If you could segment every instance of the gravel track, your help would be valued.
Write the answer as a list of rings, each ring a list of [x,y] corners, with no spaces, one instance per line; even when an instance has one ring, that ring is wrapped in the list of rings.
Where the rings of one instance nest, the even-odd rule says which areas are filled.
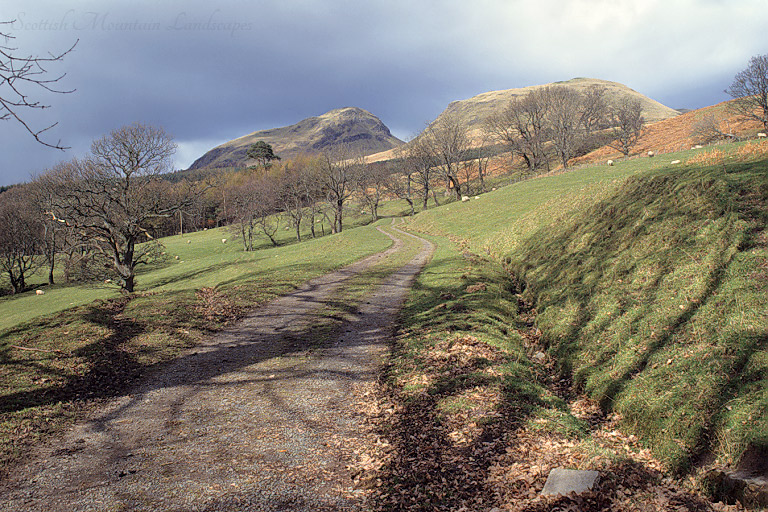
[[[394,228],[392,248],[309,282],[296,291],[263,306],[235,326],[215,336],[138,385],[131,393],[113,400],[86,421],[74,426],[59,440],[38,448],[0,489],[0,511],[158,510],[169,511],[289,510],[360,510],[360,491],[354,490],[347,466],[357,434],[358,420],[349,407],[354,387],[374,381],[385,356],[397,314],[416,274],[428,261],[434,249],[431,243]],[[417,255],[373,290],[356,312],[346,315],[344,324],[322,348],[313,347],[310,326],[318,324],[320,311],[351,278],[404,248],[403,237],[417,238],[422,245]]]

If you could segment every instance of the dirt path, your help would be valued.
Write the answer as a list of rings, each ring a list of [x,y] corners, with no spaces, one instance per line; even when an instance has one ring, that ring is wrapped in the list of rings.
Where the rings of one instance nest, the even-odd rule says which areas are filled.
[[[433,245],[422,239],[418,255],[378,286],[356,311],[346,315],[342,327],[321,347],[313,346],[312,330],[324,305],[353,277],[403,249],[405,237],[415,237],[397,230],[392,248],[305,284],[302,288],[263,307],[232,328],[216,336],[172,364],[162,373],[149,378],[130,394],[114,400],[87,421],[74,427],[57,443],[39,448],[0,491],[0,511],[152,510],[356,510],[360,504],[346,467],[350,446],[357,435],[357,418],[350,411],[351,389],[375,379],[397,314],[414,277],[432,255]]]

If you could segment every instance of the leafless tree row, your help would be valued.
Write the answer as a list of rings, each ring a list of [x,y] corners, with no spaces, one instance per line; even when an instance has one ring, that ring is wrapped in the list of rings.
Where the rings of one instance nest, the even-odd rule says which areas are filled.
[[[488,119],[484,129],[514,154],[522,158],[529,172],[535,172],[550,166],[550,153],[552,152],[563,168],[567,168],[572,158],[596,145],[593,139],[600,131],[610,130],[609,143],[626,156],[639,138],[644,124],[641,102],[627,98],[614,105],[609,105],[605,99],[605,87],[593,86],[583,92],[561,85],[554,85],[535,90],[524,96],[516,98],[502,111]]]

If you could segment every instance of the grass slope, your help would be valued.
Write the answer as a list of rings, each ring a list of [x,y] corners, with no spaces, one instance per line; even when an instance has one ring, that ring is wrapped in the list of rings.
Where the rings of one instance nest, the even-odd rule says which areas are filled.
[[[672,469],[683,470],[702,455],[713,453],[721,463],[733,463],[748,449],[765,450],[768,446],[768,286],[766,234],[768,195],[768,161],[754,159],[755,149],[735,145],[713,165],[697,163],[669,166],[671,158],[701,161],[693,152],[625,162],[611,168],[587,168],[507,187],[473,201],[423,213],[411,222],[412,229],[457,237],[479,252],[494,255],[527,286],[525,296],[534,304],[549,354],[556,357],[562,374],[573,376],[576,386],[621,416],[623,426],[635,433]]]
[[[286,258],[296,264],[301,264],[302,248],[273,248],[272,244],[263,236],[257,238],[254,252],[244,252],[237,225],[225,227],[164,238],[160,240],[166,253],[164,259],[149,266],[138,266],[136,282],[137,291],[177,290],[216,286],[229,281],[233,282],[245,280],[255,272],[259,272],[267,258]],[[57,285],[49,286],[45,269],[27,278],[28,285],[46,291],[44,296],[35,295],[35,290],[16,295],[0,296],[0,332],[40,316],[52,314],[97,300],[113,299],[120,296],[118,285],[113,283],[64,283],[62,273],[56,272]],[[370,222],[371,217],[358,206],[351,204],[347,213],[345,229],[362,226]],[[275,238],[281,246],[294,244],[296,240],[294,228],[285,229],[288,224],[285,219],[281,219]],[[326,218],[315,224],[316,233],[319,237],[332,231]],[[302,240],[312,243],[309,227],[306,222],[302,226]],[[397,213],[392,211],[396,204],[387,203],[382,209],[382,215]],[[7,285],[7,276],[1,275],[0,285]],[[348,245],[343,241],[340,250],[349,249]],[[361,255],[356,249],[351,254]],[[344,256],[339,261],[349,261]],[[228,239],[224,245],[221,239]]]

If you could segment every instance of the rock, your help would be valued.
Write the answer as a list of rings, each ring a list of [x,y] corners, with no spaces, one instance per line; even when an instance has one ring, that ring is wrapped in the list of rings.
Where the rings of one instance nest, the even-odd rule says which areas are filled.
[[[537,351],[533,356],[533,359],[539,362],[543,362],[546,358],[546,354],[545,353],[541,351]]]
[[[36,290],[36,295],[43,295],[46,293],[42,290]]]
[[[715,470],[707,474],[705,479],[717,500],[729,503],[741,502],[745,506],[757,509],[763,509],[768,507],[768,478],[764,477],[755,477],[745,473],[719,470]]]
[[[562,468],[554,468],[549,474],[541,494],[545,496],[550,495],[566,495],[571,492],[578,494],[593,489],[599,478],[599,472],[593,471],[574,470]]]
[[[474,199],[479,199],[480,197],[479,196],[475,196]]]
[[[191,240],[187,240],[186,244],[187,242],[187,244],[191,244]]]

